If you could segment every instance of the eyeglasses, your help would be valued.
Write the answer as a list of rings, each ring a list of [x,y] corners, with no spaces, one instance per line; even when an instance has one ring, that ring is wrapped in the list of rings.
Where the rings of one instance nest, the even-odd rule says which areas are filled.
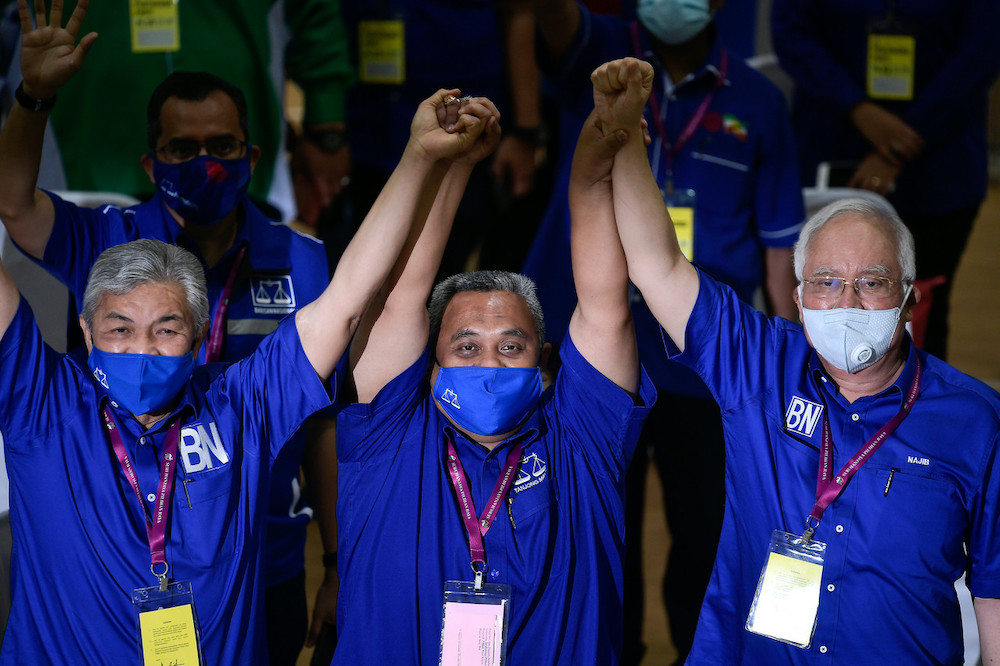
[[[168,141],[164,146],[157,148],[156,152],[162,155],[166,161],[176,163],[190,160],[198,156],[203,147],[209,155],[221,159],[237,159],[243,156],[247,143],[229,135],[210,138],[204,141],[182,138],[175,138]]]
[[[900,286],[908,281],[894,280],[879,276],[861,276],[853,279],[833,276],[818,276],[813,278],[802,280],[804,294],[819,300],[836,300],[842,295],[847,285],[852,284],[855,291],[862,300],[873,301],[897,296],[900,292]]]

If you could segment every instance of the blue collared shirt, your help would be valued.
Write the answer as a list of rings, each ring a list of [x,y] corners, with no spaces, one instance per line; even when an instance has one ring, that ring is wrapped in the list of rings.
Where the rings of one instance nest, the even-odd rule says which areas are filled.
[[[454,432],[456,448],[468,478],[477,514],[483,512],[515,438],[526,443],[518,477],[509,493],[510,501],[484,537],[487,566],[485,582],[507,584],[512,587],[508,664],[616,664],[622,645],[621,601],[624,498],[624,473],[655,392],[643,372],[637,407],[633,398],[587,363],[568,338],[561,349],[563,364],[554,389],[544,393],[538,408],[517,435],[489,451]],[[434,404],[425,375],[428,354],[384,387],[370,404],[350,405],[338,418],[339,499],[338,508],[340,591],[338,602],[338,645],[333,664],[432,664],[438,661],[445,580],[473,581],[467,536],[445,466],[445,430],[453,430]]]
[[[131,592],[154,584],[143,510],[113,454],[99,411],[102,400],[108,400],[151,510],[169,417],[146,431],[129,413],[113,404],[85,366],[69,355],[60,355],[44,344],[24,302],[0,343],[0,419],[10,484],[13,541],[12,610],[0,654],[0,662],[24,664],[138,663],[136,631]],[[262,609],[264,573],[262,539],[270,471],[282,444],[309,414],[330,404],[330,396],[304,354],[291,316],[251,356],[228,368],[218,364],[199,367],[182,392],[177,409],[182,427],[166,550],[171,577],[191,582],[206,664],[266,664]]]
[[[724,84],[714,94],[701,123],[673,160],[674,189],[695,191],[694,263],[734,288],[748,303],[765,280],[764,249],[792,247],[805,218],[796,152],[785,101],[776,87],[734,55],[729,53]],[[553,197],[523,270],[536,281],[546,317],[548,338],[561,340],[576,302],[569,251],[570,219],[567,197],[572,155],[582,124],[594,107],[590,73],[603,62],[631,55],[652,61],[656,74],[652,93],[657,99],[668,142],[675,142],[719,79],[723,47],[718,39],[700,69],[667,90],[668,78],[652,52],[645,30],[640,28],[638,52],[631,41],[630,23],[617,17],[593,14],[581,6],[581,24],[561,63],[543,62],[547,82],[559,102],[561,149],[555,191],[564,195]],[[659,337],[659,327],[638,293],[634,291],[633,308],[641,361],[660,390],[708,397],[703,384],[687,370],[666,360]],[[648,149],[652,170],[661,189],[667,185],[667,158],[650,103],[644,112],[653,141]]]
[[[965,571],[974,597],[1000,597],[1000,524],[997,520],[1000,497],[1000,464],[996,452],[1000,435],[1000,398],[995,391],[909,344],[905,368],[894,383],[881,392],[849,403],[826,377],[800,326],[783,320],[770,320],[739,301],[733,292],[702,273],[698,299],[688,324],[684,352],[675,358],[696,370],[709,386],[721,408],[726,432],[726,513],[717,557],[688,664],[772,664],[963,663],[962,627],[954,583]],[[829,418],[834,448],[834,470],[839,469],[900,410],[912,381],[918,355],[924,366],[918,397],[910,413],[825,511],[814,538],[827,544],[817,622],[811,648],[804,650],[745,631],[744,627],[773,529],[801,534],[815,499],[823,418]]]
[[[158,194],[149,202],[125,209],[109,206],[93,209],[78,207],[50,194],[55,210],[55,224],[41,264],[67,285],[80,311],[90,269],[101,252],[110,247],[144,237],[185,247],[201,260],[206,276],[210,318],[214,315],[240,248],[248,249],[238,271],[230,299],[220,361],[234,362],[251,355],[265,335],[275,330],[283,317],[318,298],[330,280],[323,243],[266,218],[247,198],[241,204],[243,212],[234,243],[221,260],[211,268],[206,265],[196,244],[172,218]],[[268,586],[294,577],[303,569],[306,529],[312,514],[299,494],[299,471],[305,444],[305,433],[296,433],[274,466],[268,513],[267,562]],[[199,363],[204,363],[208,340],[199,350]]]

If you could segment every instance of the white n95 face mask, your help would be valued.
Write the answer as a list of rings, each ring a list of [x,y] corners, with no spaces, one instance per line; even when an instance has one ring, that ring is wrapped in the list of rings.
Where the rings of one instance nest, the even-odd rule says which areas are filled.
[[[834,366],[853,374],[878,362],[888,351],[900,317],[902,306],[886,310],[869,310],[858,308],[839,308],[824,310],[813,310],[802,307],[803,324],[813,346],[820,355]],[[904,292],[902,303],[907,302],[912,286]]]

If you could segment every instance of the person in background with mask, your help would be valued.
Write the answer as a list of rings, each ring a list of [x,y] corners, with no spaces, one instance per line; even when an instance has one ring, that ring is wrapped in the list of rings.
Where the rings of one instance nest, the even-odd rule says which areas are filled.
[[[726,436],[726,511],[718,555],[687,664],[907,663],[962,664],[963,634],[954,581],[965,574],[974,598],[984,664],[1000,660],[1000,451],[1000,394],[916,347],[904,327],[921,295],[911,286],[916,272],[913,236],[890,207],[865,199],[850,198],[830,203],[807,222],[795,247],[795,303],[804,326],[753,311],[728,288],[685,260],[642,147],[634,138],[616,156],[612,174],[614,210],[630,274],[665,333],[664,341],[675,359],[699,372],[723,410]],[[637,131],[652,72],[648,64],[630,59],[609,64],[601,90],[617,102],[602,119],[604,132]]]
[[[0,216],[14,243],[67,285],[81,313],[88,274],[99,253],[112,246],[143,237],[180,245],[196,255],[206,273],[210,313],[209,333],[197,356],[198,363],[234,362],[250,355],[282,318],[320,296],[330,276],[325,252],[320,242],[264,217],[246,194],[261,152],[251,141],[246,101],[240,89],[207,72],[173,72],[152,92],[147,111],[148,150],[140,162],[157,190],[151,201],[124,210],[109,206],[94,210],[75,206],[36,187],[44,130],[59,88],[72,79],[97,35],[90,33],[72,50],[88,3],[79,3],[63,30],[57,2],[48,23],[43,12],[36,15],[37,26],[32,28],[25,2],[21,2],[23,84],[0,136]],[[315,509],[330,551],[335,550],[335,439],[332,419],[315,418],[290,438],[272,469],[267,540],[267,612],[274,663],[293,664],[305,640],[308,624],[304,564],[306,529]],[[331,611],[336,594],[336,565],[328,567],[321,592]],[[304,501],[300,486],[300,468],[304,469],[312,507]]]
[[[588,74],[603,62],[629,55],[649,61],[655,69],[654,91],[644,112],[653,141],[647,152],[659,187],[678,218],[684,217],[683,241],[687,258],[733,288],[745,302],[753,302],[756,291],[763,290],[770,313],[794,319],[791,249],[805,216],[790,122],[783,97],[776,87],[727,49],[718,37],[713,15],[724,8],[721,0],[643,0],[637,4],[638,22],[592,13],[573,0],[535,0],[543,65],[560,103],[563,152],[556,192],[565,192],[573,138],[592,105]],[[692,642],[722,523],[724,441],[720,411],[704,383],[692,371],[668,360],[660,340],[660,328],[637,292],[633,292],[633,309],[641,360],[657,387],[659,399],[648,419],[627,482],[627,558],[625,586],[626,635],[623,662],[638,665],[645,651],[642,641],[643,620],[642,529],[648,464],[655,463],[663,487],[664,507],[672,538],[662,589],[672,640],[681,664]],[[568,249],[568,213],[565,197],[555,196],[523,271],[537,281],[553,344],[560,342],[574,301]]]
[[[572,248],[579,301],[562,348],[562,367],[554,386],[543,392],[541,369],[548,353],[542,312],[529,279],[499,270],[457,274],[432,287],[473,160],[456,160],[447,171],[425,227],[411,241],[388,281],[384,301],[373,303],[352,345],[351,360],[359,404],[347,406],[338,417],[340,595],[337,612],[339,636],[333,664],[521,664],[617,664],[622,634],[621,595],[625,473],[644,417],[656,397],[649,379],[640,372],[628,303],[626,267],[615,227],[608,180],[613,156],[625,136],[605,136],[590,122],[579,136],[569,194],[573,218]],[[499,132],[477,157],[481,159],[499,141]]]

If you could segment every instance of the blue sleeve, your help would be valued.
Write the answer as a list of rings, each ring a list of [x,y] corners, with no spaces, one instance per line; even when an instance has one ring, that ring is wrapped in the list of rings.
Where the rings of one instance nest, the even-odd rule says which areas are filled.
[[[82,299],[92,265],[103,251],[109,248],[139,238],[135,226],[127,221],[121,209],[113,206],[104,206],[97,209],[84,208],[65,201],[51,193],[47,193],[51,199],[55,209],[55,219],[53,229],[40,264],[67,286],[76,302],[78,311],[82,310]]]
[[[760,104],[766,108],[769,121],[763,124],[763,134],[760,145],[760,161],[755,167],[754,217],[760,242],[766,247],[789,248],[793,246],[805,221],[805,210],[799,173],[797,152],[791,123],[783,95],[769,82],[764,80],[765,86],[758,97]]]
[[[551,427],[556,428],[567,437],[568,444],[576,448],[573,455],[579,455],[589,462],[587,467],[592,470],[610,470],[615,481],[619,480],[630,463],[643,424],[656,399],[656,391],[646,371],[641,369],[638,397],[634,398],[591,365],[581,354],[567,334],[560,347],[561,367],[558,374],[551,403],[543,407],[543,414]]]
[[[274,332],[265,337],[253,354],[231,366],[210,386],[207,398],[208,402],[228,403],[230,410],[232,405],[241,405],[244,425],[261,430],[260,441],[270,442],[272,459],[281,447],[310,415],[331,405],[332,396],[327,384],[319,378],[305,354],[300,341],[293,314],[284,318]],[[336,378],[332,378],[329,385],[336,385]]]
[[[994,411],[993,444],[986,449],[987,454],[982,466],[981,485],[970,512],[971,524],[971,532],[969,539],[970,572],[968,582],[969,588],[974,597],[991,598],[1000,598],[1000,449],[1000,433],[997,433],[997,416]]]
[[[685,350],[679,354],[664,334],[667,351],[671,358],[690,367],[702,378],[723,411],[742,404],[769,389],[769,378],[780,372],[782,350],[779,345],[781,327],[739,299],[733,290],[699,271],[699,293],[685,332]]]
[[[11,449],[35,439],[39,432],[45,431],[48,419],[52,416],[49,407],[49,395],[53,374],[60,355],[45,344],[37,327],[27,302],[22,298],[14,318],[0,341],[0,384],[4,387],[0,394],[0,429],[4,436],[4,446]]]
[[[355,463],[375,459],[384,454],[395,450],[406,441],[410,423],[420,417],[419,410],[435,409],[427,405],[427,370],[430,360],[429,349],[425,351],[416,362],[384,386],[370,403],[357,403],[347,406],[338,414],[337,431],[337,455],[339,463]],[[424,440],[423,433],[416,440],[422,445]]]
[[[771,25],[773,46],[782,67],[793,79],[796,87],[806,91],[824,104],[836,109],[839,114],[846,115],[853,106],[866,99],[865,91],[855,84],[848,70],[837,61],[824,44],[820,26],[819,5],[815,0],[774,0],[771,11]]]

